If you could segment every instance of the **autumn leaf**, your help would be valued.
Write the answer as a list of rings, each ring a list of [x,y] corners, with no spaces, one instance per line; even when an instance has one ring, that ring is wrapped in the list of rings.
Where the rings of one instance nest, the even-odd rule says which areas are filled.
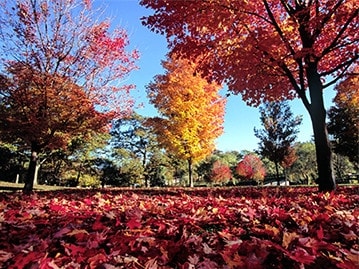
[[[102,220],[102,217],[101,216],[97,216],[95,221],[92,226],[92,229],[95,231],[99,231],[104,230],[108,227],[104,225],[101,220]]]
[[[231,252],[225,251],[224,250],[221,254],[222,258],[224,259],[225,263],[228,267],[232,269],[239,268],[245,268],[245,257],[239,256],[238,253],[234,253],[232,256]]]
[[[15,258],[15,262],[14,264],[9,266],[8,268],[10,269],[25,268],[32,265],[36,264],[36,261],[40,259],[41,258],[43,254],[36,252],[30,252],[28,253],[22,253],[16,256]]]
[[[304,264],[310,264],[317,258],[313,255],[310,255],[305,249],[298,247],[294,250],[294,253],[289,256],[294,260]]]
[[[97,268],[98,265],[106,262],[108,258],[107,258],[105,254],[101,253],[99,253],[89,258],[88,261],[90,268]]]
[[[142,226],[141,222],[137,219],[135,218],[133,218],[129,220],[126,224],[129,229],[138,229],[142,227]]]
[[[11,252],[7,252],[3,250],[0,250],[0,265],[2,264],[14,256],[13,255]]]
[[[77,190],[54,193],[50,192],[42,193],[35,199],[17,199],[18,192],[0,194],[1,215],[0,234],[3,239],[0,243],[0,267],[13,269],[30,267],[49,268],[82,267],[94,268],[101,266],[112,269],[117,267],[140,268],[192,268],[264,268],[268,262],[275,261],[275,265],[284,264],[291,268],[310,267],[319,267],[323,264],[336,268],[353,269],[358,265],[358,252],[355,244],[357,237],[355,210],[353,206],[358,200],[358,187],[343,186],[330,197],[330,205],[336,209],[326,214],[325,203],[321,205],[317,201],[322,201],[323,197],[312,187],[278,188],[208,188],[190,189],[182,188],[105,190],[107,203],[96,203],[99,197],[94,190]],[[63,206],[61,213],[52,211],[50,206],[54,201],[55,194],[57,203]],[[312,219],[299,225],[288,225],[289,220],[299,222],[303,215]],[[91,211],[83,202],[86,198],[92,200]],[[32,213],[33,217],[22,221],[21,217]],[[34,208],[40,208],[42,213],[35,213]],[[111,212],[112,219],[106,216],[105,212]],[[214,208],[226,208],[214,212]],[[247,212],[254,217],[245,216]],[[166,210],[160,209],[165,205]],[[117,222],[118,226],[111,226]]]
[[[297,238],[298,238],[298,236],[296,232],[284,232],[283,235],[282,246],[287,249],[288,249],[289,245]]]
[[[86,248],[73,244],[68,243],[64,243],[63,245],[65,249],[65,252],[70,256],[78,260],[79,262],[79,258],[77,257],[83,257],[82,259],[86,258],[82,255],[86,252]]]
[[[319,240],[323,240],[324,236],[324,234],[322,226],[320,225],[318,230],[317,231],[317,237]]]
[[[72,230],[69,230],[71,231],[66,234],[70,236],[75,235],[75,236],[77,235],[81,235],[79,236],[85,235],[89,235],[89,234],[86,230],[82,229],[76,229]]]
[[[275,237],[279,235],[280,234],[280,230],[277,228],[273,226],[266,224],[265,225],[265,229],[268,233],[269,234]]]

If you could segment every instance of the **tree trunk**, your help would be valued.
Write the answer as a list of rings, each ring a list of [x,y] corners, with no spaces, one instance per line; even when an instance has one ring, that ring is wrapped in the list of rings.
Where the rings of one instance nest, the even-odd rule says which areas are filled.
[[[275,162],[276,175],[277,179],[277,186],[280,186],[279,169],[278,166],[278,162]]]
[[[38,160],[37,162],[34,175],[34,181],[33,185],[36,185],[34,186],[38,185],[38,176],[41,165]]]
[[[315,64],[309,64],[307,72],[309,91],[311,100],[311,104],[309,108],[309,113],[311,118],[314,135],[314,139],[315,143],[317,164],[318,173],[318,177],[317,182],[319,186],[319,191],[323,192],[326,191],[332,191],[336,189],[335,179],[333,171],[332,156],[331,148],[328,136],[327,128],[326,123],[326,111],[324,106],[323,95],[323,90],[322,83]]]
[[[39,147],[37,143],[36,142],[32,142],[31,145],[31,154],[30,161],[26,177],[25,178],[25,184],[23,189],[23,193],[25,194],[29,194],[33,191],[34,179],[36,171],[38,159]]]
[[[189,185],[190,187],[194,187],[194,184],[192,174],[192,161],[190,157],[188,160],[189,177]]]

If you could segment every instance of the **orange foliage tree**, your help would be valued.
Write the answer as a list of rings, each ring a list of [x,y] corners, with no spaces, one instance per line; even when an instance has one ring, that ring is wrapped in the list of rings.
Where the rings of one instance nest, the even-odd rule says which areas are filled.
[[[232,177],[232,172],[229,166],[225,164],[224,164],[220,161],[218,160],[214,162],[213,165],[211,173],[211,179],[214,183],[221,184],[228,182]]]
[[[168,71],[163,75],[157,75],[154,82],[150,83],[147,88],[149,100],[158,110],[162,117],[153,118],[150,122],[154,127],[158,136],[159,141],[168,151],[177,157],[188,162],[189,172],[189,185],[193,187],[192,169],[192,165],[203,159],[210,154],[215,148],[215,139],[224,131],[222,127],[224,116],[225,99],[218,94],[221,86],[215,83],[209,83],[198,74],[195,74],[197,63],[182,59],[178,59],[174,56],[161,64]]]
[[[236,173],[241,177],[247,179],[258,181],[263,181],[266,174],[266,170],[264,165],[263,163],[259,157],[253,154],[248,154],[243,157],[243,158],[238,164],[236,168]]]
[[[323,90],[334,84],[347,73],[351,67],[358,64],[359,54],[359,2],[355,0],[314,1],[282,0],[242,1],[221,0],[205,1],[172,1],[169,5],[167,0],[141,0],[141,5],[154,9],[155,13],[143,19],[143,23],[153,30],[166,35],[170,48],[186,57],[195,58],[201,57],[199,69],[209,78],[228,85],[230,91],[241,94],[249,105],[258,105],[262,102],[300,97],[311,118],[315,141],[320,191],[333,191],[336,186],[333,172],[331,150],[326,127],[326,112],[323,100]]]
[[[120,117],[130,112],[132,101],[127,92],[135,86],[119,84],[127,74],[136,68],[135,62],[138,57],[137,51],[127,52],[128,39],[125,30],[117,29],[110,32],[110,21],[96,21],[91,5],[91,1],[81,1],[59,0],[49,1],[26,0],[11,2],[0,1],[1,44],[0,69],[1,78],[0,93],[0,110],[1,138],[13,142],[17,140],[31,149],[31,158],[27,177],[25,181],[24,192],[30,192],[32,188],[39,152],[67,146],[71,139],[77,136],[88,138],[91,132],[102,132],[107,130],[108,123],[115,117]]]
[[[335,106],[330,109],[328,114],[330,121],[328,127],[329,133],[333,135],[334,139],[335,152],[342,155],[347,156],[358,168],[359,162],[359,137],[358,133],[359,123],[359,66],[354,71],[337,86],[337,94],[334,99]]]

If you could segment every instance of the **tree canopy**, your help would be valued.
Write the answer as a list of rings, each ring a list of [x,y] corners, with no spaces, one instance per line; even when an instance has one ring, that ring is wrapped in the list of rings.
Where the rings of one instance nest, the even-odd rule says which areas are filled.
[[[243,159],[237,164],[236,169],[236,173],[241,177],[248,180],[263,181],[264,178],[266,174],[266,170],[264,165],[260,158],[254,154],[248,154],[243,157]]]
[[[168,71],[163,75],[157,75],[154,82],[148,84],[148,96],[151,103],[155,105],[162,117],[158,117],[151,120],[151,123],[154,127],[158,135],[159,142],[171,153],[183,160],[188,161],[190,166],[203,159],[211,153],[215,148],[215,139],[223,132],[223,126],[225,99],[218,94],[221,86],[215,83],[209,83],[198,74],[195,74],[197,62],[192,62],[172,56],[168,61],[163,62],[163,67]]]
[[[295,155],[293,145],[296,138],[296,135],[299,131],[297,127],[301,124],[301,117],[294,117],[287,102],[268,102],[260,107],[260,118],[263,128],[264,129],[254,129],[255,135],[258,139],[260,139],[258,151],[264,157],[266,157],[275,164],[276,172],[279,181],[279,165],[285,167],[292,163]]]
[[[34,170],[36,166],[37,153],[46,148],[52,149],[67,146],[73,136],[82,134],[85,138],[87,133],[104,131],[111,120],[115,117],[120,117],[131,112],[132,101],[128,93],[134,86],[121,83],[130,72],[136,69],[135,62],[139,57],[137,51],[127,51],[129,42],[126,32],[120,28],[112,29],[109,20],[100,20],[91,6],[91,1],[56,0],[52,1],[36,0],[26,0],[24,1],[0,1],[0,21],[1,25],[0,36],[0,111],[1,135],[3,139],[20,139],[31,149],[32,154],[26,188],[31,191]]]
[[[358,167],[359,163],[359,138],[358,134],[359,128],[359,66],[356,70],[340,83],[337,87],[337,93],[334,99],[335,106],[330,109],[328,114],[330,121],[328,125],[328,130],[331,135],[333,135],[334,141],[334,149],[336,153],[349,157],[350,161],[354,162]]]
[[[331,150],[325,122],[326,114],[323,98],[323,90],[334,84],[344,76],[351,67],[358,64],[359,49],[359,4],[357,0],[313,1],[295,0],[285,1],[281,0],[245,1],[218,0],[208,1],[173,1],[169,4],[167,0],[141,0],[141,5],[154,10],[154,14],[143,18],[143,23],[152,30],[165,35],[170,48],[184,57],[195,59],[201,58],[198,68],[208,79],[227,84],[230,91],[240,94],[249,105],[258,105],[262,102],[300,97],[311,118],[315,142],[319,181],[319,189],[323,191],[335,189],[335,179],[333,173]]]

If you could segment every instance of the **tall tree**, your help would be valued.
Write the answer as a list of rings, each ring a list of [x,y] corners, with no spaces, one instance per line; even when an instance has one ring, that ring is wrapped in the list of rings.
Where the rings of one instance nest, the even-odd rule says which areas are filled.
[[[111,145],[116,149],[122,149],[128,151],[132,158],[137,158],[141,161],[143,168],[144,172],[145,186],[148,187],[149,185],[149,180],[147,172],[147,165],[149,161],[152,156],[156,151],[160,150],[155,135],[149,126],[145,124],[146,120],[147,119],[135,113],[134,113],[129,117],[124,117],[126,118],[116,120],[113,124],[111,132],[112,137],[111,141]]]
[[[157,75],[154,82],[148,84],[148,96],[151,102],[158,110],[162,117],[153,119],[152,123],[158,135],[159,142],[171,153],[183,160],[187,160],[189,171],[189,185],[193,187],[192,168],[193,165],[207,156],[215,149],[215,139],[222,133],[224,113],[225,99],[219,95],[219,90],[221,86],[215,83],[209,83],[201,77],[201,74],[196,74],[196,67],[198,63],[185,60],[186,59],[178,59],[174,56],[163,63],[163,67],[168,71],[163,75]]]
[[[359,67],[357,67],[352,74],[351,74],[337,86],[337,93],[334,99],[335,106],[328,111],[330,121],[328,127],[329,134],[333,135],[334,139],[334,151],[339,154],[349,157],[350,161],[354,163],[358,168],[359,162]]]
[[[359,4],[357,0],[312,1],[296,0],[285,1],[281,0],[243,1],[220,0],[206,1],[172,1],[170,5],[167,0],[141,0],[141,5],[156,10],[153,15],[143,18],[143,23],[153,30],[166,35],[170,48],[190,58],[202,57],[199,68],[210,79],[227,83],[230,91],[241,94],[248,104],[257,105],[264,101],[277,100],[283,98],[292,99],[299,96],[311,118],[315,141],[317,163],[319,175],[319,190],[323,191],[335,189],[335,178],[333,174],[331,150],[326,127],[326,112],[323,100],[323,90],[334,84],[347,73],[351,67],[358,64],[359,52]]]
[[[31,149],[31,157],[28,174],[24,188],[24,192],[30,192],[32,188],[38,153],[47,148],[52,149],[66,146],[72,137],[81,134],[84,138],[88,132],[95,130],[100,132],[107,130],[106,126],[112,118],[128,113],[132,105],[128,92],[134,85],[123,85],[119,83],[128,73],[136,68],[134,63],[138,56],[137,51],[127,52],[128,39],[125,30],[117,29],[110,32],[110,20],[102,21],[96,17],[90,1],[73,0],[56,0],[52,1],[38,0],[2,1],[0,3],[0,41],[2,45],[0,49],[0,85],[0,112],[1,136],[5,139],[21,138]]]
[[[290,156],[294,153],[292,148],[298,132],[298,127],[301,123],[301,117],[294,117],[287,102],[267,102],[262,106],[260,108],[260,118],[263,129],[258,129],[254,128],[255,135],[260,141],[258,150],[261,155],[267,158],[275,164],[276,174],[279,186],[279,165],[283,164],[286,166]]]
[[[310,184],[315,181],[318,176],[317,169],[313,166],[313,162],[315,162],[315,145],[311,142],[306,142],[302,143],[296,143],[294,147],[297,156],[297,160],[287,169],[289,177],[291,181],[303,184]]]

